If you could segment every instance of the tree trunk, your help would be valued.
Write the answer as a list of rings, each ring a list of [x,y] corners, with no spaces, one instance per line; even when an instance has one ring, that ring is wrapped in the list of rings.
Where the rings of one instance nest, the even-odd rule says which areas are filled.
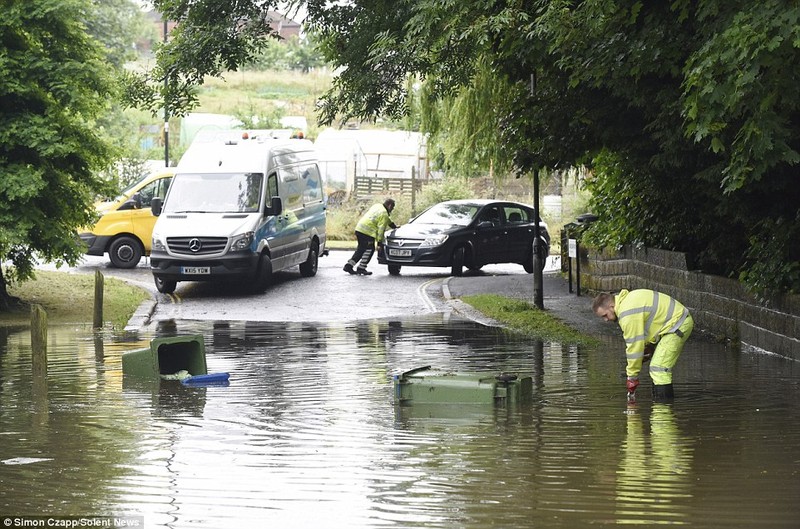
[[[2,266],[0,266],[0,312],[9,312],[15,308],[16,304],[16,298],[9,295],[7,288],[7,283],[3,271]]]

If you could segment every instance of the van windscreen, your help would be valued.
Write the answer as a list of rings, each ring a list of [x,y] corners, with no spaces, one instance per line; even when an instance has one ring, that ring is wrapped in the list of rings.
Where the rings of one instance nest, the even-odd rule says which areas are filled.
[[[250,213],[259,211],[263,188],[264,177],[263,173],[219,173],[211,174],[179,173],[173,179],[163,211],[168,214],[195,212],[228,213]]]

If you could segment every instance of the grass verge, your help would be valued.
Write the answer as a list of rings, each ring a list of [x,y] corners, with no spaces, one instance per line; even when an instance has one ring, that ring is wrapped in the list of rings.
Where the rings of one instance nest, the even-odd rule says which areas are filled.
[[[30,322],[30,305],[40,304],[47,313],[48,323],[84,323],[91,325],[93,321],[94,293],[94,275],[72,274],[63,272],[37,271],[35,279],[15,284],[8,289],[9,294],[20,299],[21,305],[19,310],[11,312],[0,312],[0,326],[25,324]],[[123,328],[140,304],[151,296],[149,292],[114,278],[105,277],[104,282],[103,317],[104,323],[118,329]]]
[[[533,338],[565,344],[576,344],[590,346],[596,346],[600,343],[596,338],[580,333],[557,319],[527,302],[494,294],[467,295],[461,299],[485,315],[501,323],[510,330],[524,335]]]
[[[326,242],[326,248],[333,250],[350,250],[354,251],[357,247],[357,243],[355,240],[351,241],[332,240],[328,239]]]

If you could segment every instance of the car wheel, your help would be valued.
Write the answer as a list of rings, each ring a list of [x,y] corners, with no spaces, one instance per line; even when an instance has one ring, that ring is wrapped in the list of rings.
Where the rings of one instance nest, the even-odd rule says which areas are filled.
[[[272,270],[271,259],[267,254],[261,256],[256,273],[256,278],[254,284],[254,290],[258,293],[263,293],[271,283],[272,277]]]
[[[522,264],[524,268],[525,272],[530,274],[534,272],[534,268],[533,249],[532,247],[530,251]]]
[[[176,288],[177,284],[176,280],[165,279],[159,276],[154,276],[154,281],[158,292],[166,294],[170,294],[174,292]]]
[[[114,267],[128,269],[136,267],[142,256],[143,250],[138,240],[134,238],[126,236],[122,236],[113,240],[108,251],[111,262]]]
[[[460,276],[463,274],[463,270],[465,258],[465,248],[462,246],[455,249],[452,255],[451,264],[451,275],[456,276]]]
[[[534,267],[533,246],[531,246],[531,250],[528,255],[528,256],[522,264],[524,268],[527,273],[534,273]],[[544,269],[546,262],[546,257],[547,247],[543,240],[540,244],[540,257],[541,269]]]
[[[319,252],[317,243],[313,243],[309,251],[308,259],[303,263],[299,267],[300,272],[303,277],[312,277],[316,275],[318,268],[318,262]]]
[[[389,274],[393,276],[397,276],[400,275],[401,266],[399,265],[387,265]]]

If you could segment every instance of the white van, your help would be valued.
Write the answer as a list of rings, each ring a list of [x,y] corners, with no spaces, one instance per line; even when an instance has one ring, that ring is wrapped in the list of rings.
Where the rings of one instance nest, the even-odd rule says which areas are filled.
[[[272,272],[298,267],[301,276],[310,277],[316,275],[319,256],[325,253],[326,233],[326,207],[322,180],[312,142],[290,138],[286,131],[240,131],[208,131],[200,133],[179,162],[165,201],[153,200],[152,211],[158,218],[153,231],[150,264],[158,292],[173,293],[178,281],[212,281],[231,279],[249,280],[256,291],[263,292],[269,284]]]

